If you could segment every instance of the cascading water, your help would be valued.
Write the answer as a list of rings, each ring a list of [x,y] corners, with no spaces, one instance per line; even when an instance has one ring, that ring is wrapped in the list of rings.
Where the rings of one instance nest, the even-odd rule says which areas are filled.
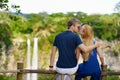
[[[31,56],[30,50],[31,52],[30,45],[30,39],[28,39],[27,42],[27,69],[31,69],[31,65],[30,61],[31,63],[30,59],[31,61],[31,57],[30,54]],[[26,77],[27,79],[25,80],[30,80],[30,73],[27,73]]]
[[[38,69],[38,38],[34,38],[34,47],[33,51],[32,64],[32,69],[34,70]],[[37,74],[35,73],[33,73],[31,77],[31,80],[37,80]]]

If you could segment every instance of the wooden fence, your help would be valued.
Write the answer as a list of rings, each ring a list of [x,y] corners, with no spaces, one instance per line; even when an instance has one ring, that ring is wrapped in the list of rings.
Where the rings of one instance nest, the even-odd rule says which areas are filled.
[[[35,70],[25,69],[23,68],[23,64],[24,63],[20,62],[18,63],[17,64],[17,70],[10,70],[0,71],[0,73],[17,73],[17,79],[15,80],[23,80],[23,75],[26,73],[33,73],[46,74],[58,74],[58,73],[54,71],[50,72],[52,71],[46,70]],[[107,72],[107,65],[103,65],[105,66],[101,66],[102,70],[101,80],[107,80],[107,75],[120,75],[120,72]],[[60,75],[61,75],[62,80],[65,80],[63,79],[64,75],[67,75],[65,74],[59,74]],[[56,78],[52,79],[55,80],[55,79]],[[74,75],[76,75],[75,73]]]

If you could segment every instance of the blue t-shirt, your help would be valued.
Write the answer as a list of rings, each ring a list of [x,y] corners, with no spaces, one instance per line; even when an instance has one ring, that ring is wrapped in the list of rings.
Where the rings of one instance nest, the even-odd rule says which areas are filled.
[[[70,31],[66,31],[64,32],[63,32],[59,34],[56,36],[54,41],[53,46],[56,46],[58,49],[59,53],[58,60],[56,66],[60,68],[72,68],[76,66],[77,65],[77,61],[76,57],[75,52],[76,47],[80,45],[81,43],[82,45],[82,42],[78,35]]]

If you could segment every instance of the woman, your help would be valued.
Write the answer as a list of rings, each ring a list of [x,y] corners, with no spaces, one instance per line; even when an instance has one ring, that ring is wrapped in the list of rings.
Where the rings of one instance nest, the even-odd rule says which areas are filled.
[[[79,74],[75,76],[75,80],[82,80],[80,79],[84,78],[84,80],[87,80],[87,76],[91,76],[91,79],[89,80],[100,80],[101,75],[101,71],[97,57],[97,54],[99,56],[101,63],[101,65],[104,65],[104,60],[101,49],[99,48],[98,48],[94,49],[95,50],[88,52],[90,53],[85,53],[81,52],[83,59],[83,63],[79,64],[79,67],[77,73]],[[87,46],[95,44],[96,40],[95,42],[94,37],[93,33],[94,35],[92,28],[88,25],[83,25],[80,29],[80,33],[83,43]],[[77,51],[78,53],[78,50]],[[77,57],[78,59],[78,56]]]

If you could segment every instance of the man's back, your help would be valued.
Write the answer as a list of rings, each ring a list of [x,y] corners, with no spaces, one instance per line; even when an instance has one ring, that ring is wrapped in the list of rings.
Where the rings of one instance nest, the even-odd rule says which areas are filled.
[[[79,37],[79,36],[68,30],[69,31],[66,31],[62,33],[60,33],[60,34],[56,36],[53,46],[56,46],[57,47],[59,51],[59,55],[57,63],[57,67],[62,68],[72,68],[76,66],[77,65],[77,61],[75,53],[75,50],[78,45],[82,43]]]

